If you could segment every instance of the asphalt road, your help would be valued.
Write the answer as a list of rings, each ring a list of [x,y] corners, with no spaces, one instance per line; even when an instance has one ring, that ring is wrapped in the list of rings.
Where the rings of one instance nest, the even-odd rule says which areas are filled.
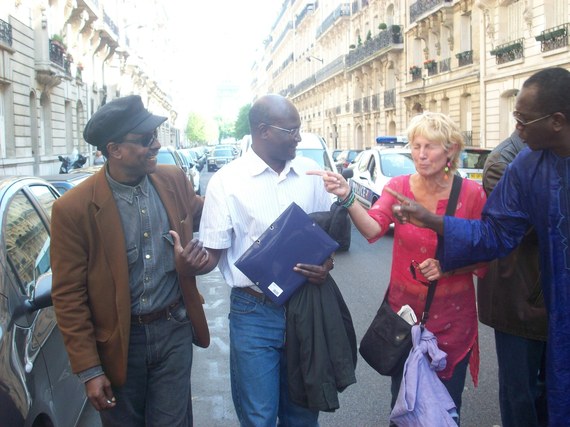
[[[238,425],[231,398],[229,371],[228,312],[229,302],[229,287],[224,283],[218,269],[209,274],[198,278],[198,285],[206,301],[205,309],[212,338],[211,346],[207,349],[194,348],[194,361],[192,373],[192,382],[194,417],[195,426],[222,427]],[[389,278],[393,238],[389,235],[372,245],[368,244],[353,227],[351,251],[337,254],[335,268],[332,273],[351,311],[358,341],[362,337],[379,305]],[[333,413],[320,413],[320,423],[322,427],[360,427],[387,426],[390,407],[389,378],[380,376],[359,357],[357,371],[357,383],[347,388],[340,396],[340,409]],[[480,340],[481,364],[478,387],[474,388],[469,373],[463,395],[462,427],[489,427],[500,426],[496,359],[492,329],[480,324]],[[97,415],[90,409],[83,419],[80,427],[100,427]],[[211,174],[203,170],[203,190]]]

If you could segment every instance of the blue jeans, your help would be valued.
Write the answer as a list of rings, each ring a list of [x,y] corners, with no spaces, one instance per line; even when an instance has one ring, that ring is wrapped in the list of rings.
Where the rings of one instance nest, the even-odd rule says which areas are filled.
[[[192,415],[190,379],[192,360],[192,341],[193,337],[191,324],[182,305],[172,310],[170,319],[160,319],[145,325],[132,324],[130,333],[126,383],[121,387],[112,387],[118,404],[112,409],[101,411],[100,415],[103,427],[143,427],[147,426],[158,427],[192,427]]]
[[[232,396],[237,416],[241,426],[254,427],[275,426],[277,421],[279,426],[290,427],[309,427],[318,426],[318,411],[313,411],[295,404],[289,400],[285,344],[285,332],[286,326],[285,309],[276,305],[266,298],[258,298],[238,288],[233,288],[231,293],[230,318],[230,361]]]
[[[539,379],[540,374],[544,375],[544,366],[546,350],[546,342],[528,339],[495,330],[495,340],[498,365],[499,387],[499,399],[502,423],[504,427],[529,427],[546,426],[546,412],[545,387],[544,382]]]

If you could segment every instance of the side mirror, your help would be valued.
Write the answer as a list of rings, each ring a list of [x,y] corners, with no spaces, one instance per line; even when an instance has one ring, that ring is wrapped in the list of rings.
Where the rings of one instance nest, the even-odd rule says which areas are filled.
[[[52,286],[52,272],[41,274],[36,281],[33,297],[27,301],[29,308],[30,312],[36,311],[53,305],[51,294]]]
[[[342,175],[345,179],[349,179],[353,177],[354,176],[354,172],[353,169],[343,169],[342,171]]]

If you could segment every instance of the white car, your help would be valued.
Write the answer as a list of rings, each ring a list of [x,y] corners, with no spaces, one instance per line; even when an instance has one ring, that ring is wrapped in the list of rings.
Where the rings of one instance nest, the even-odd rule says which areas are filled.
[[[366,209],[370,209],[373,204],[378,200],[382,192],[383,187],[391,178],[402,175],[412,174],[416,171],[409,148],[396,148],[374,147],[362,152],[359,159],[352,170],[352,176],[349,181],[351,187],[354,191],[357,199]]]
[[[318,163],[323,170],[336,171],[336,167],[330,151],[327,146],[324,138],[317,134],[313,133],[306,133],[302,132],[300,135],[302,139],[297,145],[296,154],[299,157],[307,157],[312,159]]]
[[[476,181],[481,184],[482,182],[484,164],[488,156],[492,150],[487,148],[471,147],[465,147],[460,156],[458,172],[463,178],[468,178]]]

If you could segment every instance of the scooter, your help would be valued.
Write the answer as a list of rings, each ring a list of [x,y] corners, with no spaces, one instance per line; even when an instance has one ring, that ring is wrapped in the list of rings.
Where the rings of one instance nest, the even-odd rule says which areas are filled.
[[[61,162],[61,165],[59,171],[60,174],[67,174],[70,170],[82,168],[86,164],[87,158],[81,154],[77,154],[73,159],[68,156],[63,156],[59,155],[58,158]]]

